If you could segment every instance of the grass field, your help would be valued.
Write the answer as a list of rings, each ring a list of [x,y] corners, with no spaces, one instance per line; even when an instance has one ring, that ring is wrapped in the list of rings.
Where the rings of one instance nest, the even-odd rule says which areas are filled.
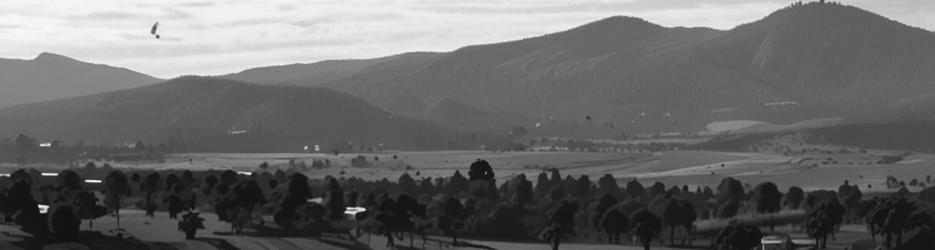
[[[395,181],[405,172],[417,179],[428,177],[449,177],[458,169],[465,175],[470,164],[477,159],[486,159],[494,168],[497,179],[501,182],[520,174],[526,174],[533,182],[539,173],[551,167],[559,169],[563,175],[589,175],[593,182],[605,174],[612,174],[621,185],[635,178],[647,186],[658,180],[668,185],[715,186],[725,177],[733,177],[752,185],[767,181],[775,182],[783,191],[791,186],[799,186],[807,190],[824,189],[835,189],[846,180],[858,185],[865,192],[886,192],[885,179],[890,175],[907,182],[913,178],[924,181],[926,176],[935,173],[932,167],[935,155],[914,154],[897,163],[891,164],[869,163],[880,153],[820,154],[787,156],[770,153],[739,153],[696,151],[673,151],[658,153],[531,152],[446,151],[428,151],[424,152],[390,152],[334,155],[330,154],[246,154],[226,153],[169,155],[165,163],[128,164],[112,163],[115,167],[143,169],[174,169],[185,170],[232,169],[238,171],[256,171],[261,163],[266,162],[275,168],[288,168],[290,160],[309,164],[316,159],[326,159],[333,163],[331,167],[319,169],[308,169],[304,172],[312,178],[321,178],[328,175],[349,177],[353,176],[368,180],[377,180],[385,178]],[[368,167],[350,167],[350,160],[360,154],[368,159]],[[0,173],[9,173],[22,166],[6,165],[0,167]],[[40,165],[34,166],[44,171],[56,171],[62,167]],[[822,159],[835,158],[835,164],[821,164]],[[910,187],[910,191],[918,191],[919,187]]]
[[[535,176],[544,170],[553,167],[558,168],[563,175],[589,175],[593,181],[605,174],[612,174],[622,184],[636,178],[648,186],[658,180],[668,185],[687,185],[693,188],[699,185],[716,186],[724,177],[733,177],[752,185],[770,180],[784,190],[791,186],[799,186],[807,190],[822,189],[835,189],[846,180],[858,185],[865,192],[892,191],[885,189],[886,176],[892,175],[907,182],[914,177],[924,181],[926,175],[935,174],[935,169],[930,167],[935,160],[935,156],[924,154],[911,155],[901,162],[893,164],[866,164],[867,159],[877,156],[860,154],[809,155],[786,156],[768,153],[740,153],[693,151],[675,151],[656,153],[535,152],[441,151],[426,152],[390,152],[359,154],[342,154],[337,156],[329,154],[187,154],[169,155],[166,163],[152,164],[114,164],[118,167],[165,169],[233,169],[239,171],[256,171],[259,164],[266,162],[275,167],[287,168],[290,160],[309,164],[315,159],[327,159],[333,163],[332,167],[320,169],[308,169],[305,173],[313,178],[320,178],[328,175],[349,177],[353,176],[369,180],[389,179],[396,180],[402,173],[408,173],[417,179],[427,177],[449,177],[458,169],[465,175],[470,164],[477,159],[486,159],[493,166],[498,180],[502,181],[522,173],[535,182]],[[367,167],[350,167],[350,160],[359,155],[365,156],[369,163]],[[832,156],[839,164],[820,164],[818,159],[824,159]]]

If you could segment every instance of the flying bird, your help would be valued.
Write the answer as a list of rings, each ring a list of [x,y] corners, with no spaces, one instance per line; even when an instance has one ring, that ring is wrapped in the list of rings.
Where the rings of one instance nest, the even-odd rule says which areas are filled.
[[[156,37],[158,39],[160,39],[160,35],[156,33],[159,25],[159,22],[156,22],[152,27],[150,33]]]

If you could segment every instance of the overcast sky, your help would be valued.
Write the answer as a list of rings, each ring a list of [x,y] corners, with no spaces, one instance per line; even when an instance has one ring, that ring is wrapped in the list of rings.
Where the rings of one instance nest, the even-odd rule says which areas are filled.
[[[380,57],[410,51],[448,51],[467,45],[511,40],[560,31],[614,15],[636,16],[666,26],[704,26],[727,30],[739,24],[754,21],[795,1],[769,0],[335,0],[313,1],[281,0],[220,1],[216,0],[84,0],[78,1],[0,0],[0,57],[30,59],[45,51],[57,53],[81,60],[124,67],[165,78],[188,74],[224,74],[258,66],[313,62],[328,59]],[[935,31],[935,0],[844,0],[843,3],[857,6],[910,25]],[[160,21],[162,38],[158,41],[149,35],[150,25]]]

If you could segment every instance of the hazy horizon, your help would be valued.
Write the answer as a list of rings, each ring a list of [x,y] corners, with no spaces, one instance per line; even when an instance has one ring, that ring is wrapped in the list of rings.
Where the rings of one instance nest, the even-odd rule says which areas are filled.
[[[505,1],[490,3],[482,1],[454,2],[365,1],[333,2],[277,1],[238,1],[234,3],[207,1],[136,2],[131,4],[106,1],[67,3],[13,1],[1,7],[0,15],[11,22],[0,25],[0,35],[18,37],[0,49],[0,58],[31,59],[42,52],[52,52],[85,61],[123,67],[162,78],[169,78],[185,75],[213,75],[231,73],[256,67],[297,63],[310,63],[324,60],[374,58],[415,51],[450,51],[464,46],[514,40],[561,31],[612,16],[622,15],[639,17],[664,26],[708,27],[725,30],[741,24],[754,21],[796,1],[744,1],[722,0],[700,1],[656,1],[638,0],[616,1]],[[935,31],[935,1],[878,1],[839,1],[862,8],[912,26]],[[158,20],[162,39],[156,39],[149,34],[149,28]]]

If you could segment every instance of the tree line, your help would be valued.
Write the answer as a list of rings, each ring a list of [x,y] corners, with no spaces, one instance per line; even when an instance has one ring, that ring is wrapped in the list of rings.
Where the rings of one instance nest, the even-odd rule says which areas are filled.
[[[748,249],[759,244],[759,239],[779,221],[736,221],[738,214],[774,214],[784,211],[804,211],[802,218],[783,222],[798,225],[823,248],[842,223],[865,223],[873,236],[882,236],[884,246],[895,247],[903,242],[902,235],[915,229],[931,229],[933,225],[929,203],[935,201],[935,189],[929,188],[915,195],[904,190],[891,195],[864,199],[859,188],[846,182],[836,190],[805,191],[795,186],[782,193],[774,183],[766,182],[751,186],[728,176],[715,187],[668,186],[658,181],[647,187],[635,178],[620,186],[614,176],[607,174],[594,181],[588,176],[564,176],[555,168],[541,172],[534,182],[521,173],[498,184],[493,167],[482,159],[469,165],[465,176],[460,170],[445,178],[418,178],[405,172],[396,180],[368,181],[354,177],[312,179],[298,171],[283,171],[267,164],[248,176],[231,171],[163,171],[99,168],[93,164],[61,171],[54,181],[45,180],[35,169],[18,170],[7,177],[0,177],[0,209],[4,220],[21,225],[22,230],[36,236],[72,240],[80,233],[81,220],[88,220],[88,230],[93,230],[93,219],[112,214],[120,227],[119,209],[130,207],[145,210],[148,217],[155,219],[155,211],[167,211],[170,219],[180,219],[180,228],[204,228],[195,211],[209,211],[231,226],[231,233],[237,234],[248,228],[266,233],[308,236],[326,234],[359,236],[365,232],[386,237],[388,246],[395,245],[397,240],[432,235],[447,235],[456,246],[464,237],[499,240],[546,241],[556,250],[563,241],[581,241],[593,234],[602,244],[638,244],[649,250],[654,245],[690,246],[699,238],[708,238],[711,246],[720,249]],[[732,221],[724,226],[701,232],[696,223],[702,220]],[[346,207],[363,207],[367,211],[348,216]],[[81,177],[102,178],[102,184],[84,183]],[[36,206],[41,203],[51,205],[47,214],[40,214]],[[337,226],[346,221],[356,222],[354,229]],[[264,221],[262,215],[271,215],[272,221]]]

